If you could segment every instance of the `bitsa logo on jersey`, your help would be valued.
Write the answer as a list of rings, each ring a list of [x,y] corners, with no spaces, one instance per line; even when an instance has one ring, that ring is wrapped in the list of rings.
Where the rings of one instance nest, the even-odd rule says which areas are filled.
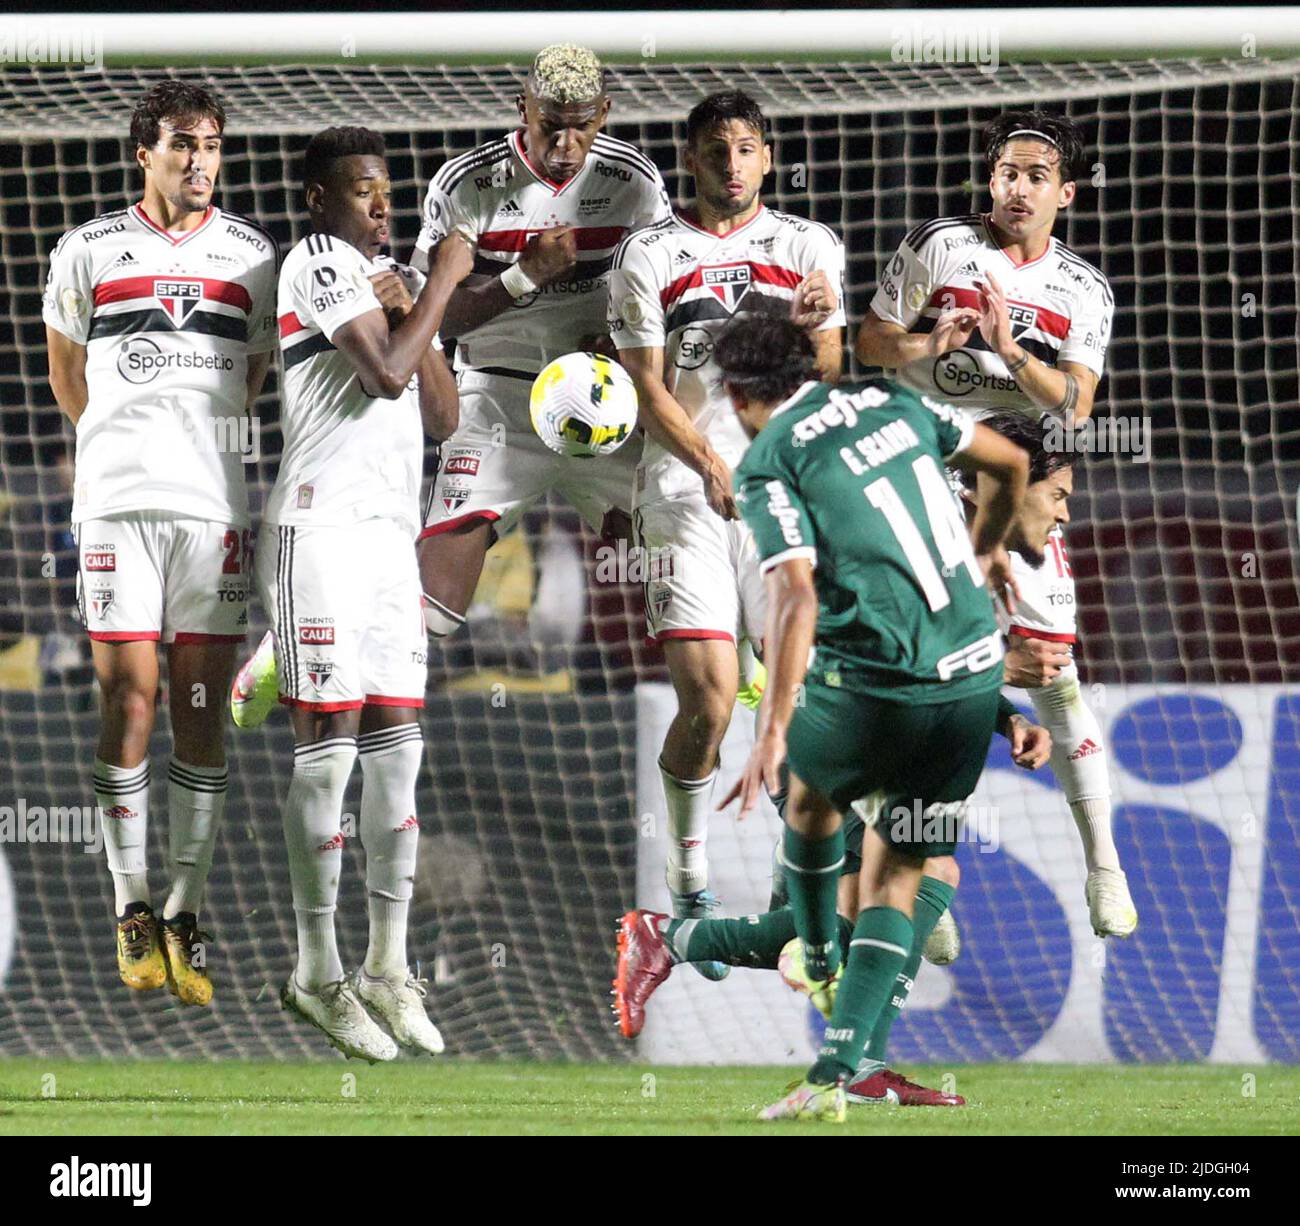
[[[734,311],[740,300],[750,287],[752,276],[750,267],[747,262],[708,267],[701,269],[702,281],[729,311]]]

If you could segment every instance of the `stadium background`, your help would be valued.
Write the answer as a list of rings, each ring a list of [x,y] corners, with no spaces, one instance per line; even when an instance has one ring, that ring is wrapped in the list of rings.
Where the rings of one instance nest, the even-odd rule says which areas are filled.
[[[929,217],[968,211],[982,176],[977,128],[1004,104],[1060,105],[1085,124],[1105,185],[1084,185],[1056,233],[1109,276],[1118,306],[1099,411],[1152,422],[1149,463],[1127,455],[1090,457],[1078,475],[1070,542],[1079,589],[1083,677],[1094,688],[1155,684],[1183,705],[1156,702],[1129,735],[1137,759],[1169,757],[1178,789],[1184,756],[1218,770],[1235,733],[1195,695],[1247,696],[1248,766],[1273,780],[1256,835],[1271,848],[1259,889],[1258,1017],[1275,1038],[1263,1055],[1300,1060],[1300,734],[1288,692],[1219,688],[1294,682],[1300,631],[1296,594],[1296,493],[1300,469],[1296,334],[1296,65],[1208,62],[1004,68],[992,77],[958,67],[649,65],[616,68],[611,130],[654,158],[679,201],[689,193],[675,154],[685,110],[710,89],[741,85],[754,91],[774,118],[777,168],[766,189],[770,201],[835,227],[849,250],[849,318],[861,319],[881,265],[909,227]],[[614,917],[635,900],[647,805],[636,803],[638,688],[664,680],[659,660],[641,641],[637,587],[595,581],[598,543],[558,504],[534,516],[492,576],[470,635],[433,659],[425,720],[429,764],[421,782],[422,866],[412,918],[412,946],[435,977],[433,1012],[457,1053],[581,1059],[627,1057],[605,1013]],[[111,70],[88,88],[81,73],[8,67],[0,83],[0,244],[6,297],[0,363],[0,519],[1,805],[93,805],[87,778],[96,729],[95,696],[71,608],[75,561],[66,527],[68,435],[46,386],[39,298],[49,251],[66,228],[135,199],[138,176],[121,131],[132,99],[156,73]],[[201,1015],[121,990],[112,961],[109,882],[101,859],[71,844],[0,845],[0,1054],[270,1057],[323,1055],[321,1044],[281,1019],[274,994],[289,965],[293,927],[277,812],[291,740],[280,716],[262,734],[231,739],[231,796],[209,892],[219,1006]],[[410,250],[424,186],[442,161],[508,128],[521,68],[348,68],[212,70],[231,112],[218,202],[269,227],[285,250],[304,233],[296,156],[309,132],[330,122],[361,122],[385,129],[397,196],[396,255]],[[1224,955],[1197,889],[1224,892],[1190,802],[1160,809],[1128,847],[1144,928],[1120,954],[1134,985],[1128,1024],[1174,1040],[1112,1045],[1111,1055],[1134,1059],[1205,1057],[1204,1014]],[[1016,950],[1069,941],[1027,902],[1014,864],[1006,877],[967,887],[956,905]],[[927,1048],[924,1010],[905,1015],[897,1035],[909,1054],[1005,1059],[1007,1047],[964,1040],[997,990],[979,959],[954,1008],[966,1021]],[[360,847],[350,839],[339,916],[345,958],[364,949]],[[279,439],[274,375],[259,405],[261,459],[249,469],[257,504],[273,477]],[[155,796],[150,863],[164,864],[162,795]],[[1059,799],[1044,843],[1073,839]],[[981,1024],[1010,1032],[1024,1022],[999,1007]],[[1043,974],[1069,975],[1070,951],[1042,959]],[[760,904],[767,884],[751,871],[749,908]],[[166,719],[160,719],[153,757],[166,753]],[[555,591],[586,564],[585,586]]]

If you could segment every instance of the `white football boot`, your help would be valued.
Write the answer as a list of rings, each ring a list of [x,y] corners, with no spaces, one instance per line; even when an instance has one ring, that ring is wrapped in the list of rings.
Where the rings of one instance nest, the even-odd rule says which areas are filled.
[[[318,992],[309,992],[298,985],[292,976],[280,991],[281,1005],[321,1030],[335,1047],[346,1055],[374,1063],[394,1060],[399,1053],[397,1045],[373,1020],[345,979],[325,984]]]
[[[1099,937],[1129,937],[1138,927],[1138,915],[1129,890],[1125,874],[1119,870],[1099,868],[1088,874],[1085,889],[1093,931]]]
[[[348,980],[365,1007],[385,1024],[400,1045],[416,1053],[436,1055],[445,1051],[445,1043],[439,1031],[426,1014],[424,1000],[427,995],[427,980],[417,978],[406,971],[391,977],[371,978],[360,968]]]

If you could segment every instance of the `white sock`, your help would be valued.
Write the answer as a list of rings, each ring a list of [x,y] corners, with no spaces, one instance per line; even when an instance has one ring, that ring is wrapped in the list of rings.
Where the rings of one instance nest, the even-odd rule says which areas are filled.
[[[371,977],[402,975],[404,979],[407,968],[407,920],[417,858],[419,828],[415,813],[416,784],[423,761],[423,739],[419,723],[410,723],[361,735],[358,746],[363,778],[360,832],[366,855],[366,876],[370,930],[364,970]]]
[[[135,767],[126,768],[108,764],[95,757],[93,769],[93,784],[108,865],[113,879],[116,914],[121,915],[130,903],[149,903],[146,854],[150,768],[147,760]]]
[[[1047,686],[1028,691],[1039,719],[1052,735],[1051,767],[1063,789],[1081,839],[1089,873],[1098,868],[1121,869],[1111,829],[1111,802],[1107,755],[1099,722],[1082,697],[1076,667],[1072,664]]]
[[[298,938],[298,954],[295,976],[298,985],[312,992],[342,977],[343,971],[338,951],[334,922],[343,845],[341,823],[344,792],[356,758],[356,738],[341,735],[296,747],[293,774],[282,818],[288,854]]]
[[[705,778],[694,781],[683,781],[668,772],[660,762],[660,769],[667,805],[669,836],[667,882],[669,890],[683,895],[706,889],[708,877],[706,841],[713,789],[718,774],[717,767]]]
[[[213,857],[214,846],[224,807],[228,784],[228,771],[226,767],[191,766],[173,757],[169,765],[168,794],[169,868],[172,880],[171,891],[164,906],[163,917],[169,920],[181,912],[198,913]]]

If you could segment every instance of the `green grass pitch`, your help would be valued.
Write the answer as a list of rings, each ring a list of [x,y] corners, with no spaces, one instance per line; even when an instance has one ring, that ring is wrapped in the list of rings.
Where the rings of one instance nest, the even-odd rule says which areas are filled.
[[[307,1064],[76,1063],[0,1059],[0,1135],[180,1135],[445,1134],[746,1135],[834,1126],[760,1123],[753,1118],[759,1108],[777,1098],[798,1069],[481,1063],[420,1061],[372,1067],[356,1061]],[[961,1109],[851,1107],[846,1133],[934,1135],[1078,1134],[1087,1135],[1242,1135],[1294,1133],[1300,1125],[1300,1068],[1211,1066],[1105,1067],[1012,1065],[975,1065],[911,1070],[931,1085],[950,1073],[969,1105]]]

